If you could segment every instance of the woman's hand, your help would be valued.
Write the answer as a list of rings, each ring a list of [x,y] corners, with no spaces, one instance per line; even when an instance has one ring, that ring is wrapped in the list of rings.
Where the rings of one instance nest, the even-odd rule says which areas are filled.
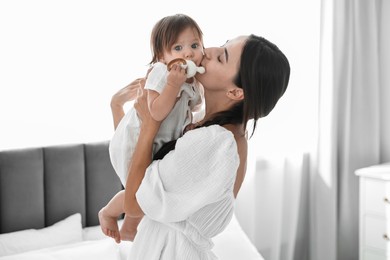
[[[123,107],[125,103],[133,100],[137,97],[137,93],[138,89],[143,89],[145,85],[145,78],[138,78],[129,84],[125,87],[121,89],[112,96],[111,103],[111,109],[113,118],[114,128],[115,129],[116,129],[119,123],[124,116],[125,114]]]
[[[145,78],[138,78],[114,94],[111,100],[111,107],[123,107],[124,104],[137,98],[137,93],[138,89],[143,89],[145,85]]]

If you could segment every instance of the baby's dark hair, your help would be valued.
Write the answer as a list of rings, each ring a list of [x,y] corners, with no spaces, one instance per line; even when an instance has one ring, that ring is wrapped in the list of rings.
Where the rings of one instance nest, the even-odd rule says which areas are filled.
[[[153,29],[151,34],[151,38],[150,42],[151,50],[153,56],[150,64],[156,63],[162,56],[164,51],[171,48],[171,47],[176,41],[180,33],[181,33],[188,28],[192,28],[199,37],[202,42],[203,40],[203,34],[198,24],[190,17],[184,14],[174,14],[176,15],[167,16],[158,21],[155,25]]]

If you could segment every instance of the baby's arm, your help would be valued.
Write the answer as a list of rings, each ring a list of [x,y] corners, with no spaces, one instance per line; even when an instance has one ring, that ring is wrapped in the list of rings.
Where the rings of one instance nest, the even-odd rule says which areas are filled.
[[[151,115],[155,121],[161,121],[165,119],[175,105],[178,94],[182,85],[186,80],[185,68],[184,70],[178,65],[174,65],[171,69],[168,75],[167,79],[167,83],[160,95],[158,92],[152,90],[148,90],[148,105]]]

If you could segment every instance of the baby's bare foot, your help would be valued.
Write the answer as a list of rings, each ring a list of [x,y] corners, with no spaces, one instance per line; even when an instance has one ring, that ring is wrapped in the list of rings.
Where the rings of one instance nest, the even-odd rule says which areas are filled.
[[[117,219],[116,217],[113,217],[108,214],[107,213],[104,207],[99,211],[98,215],[99,221],[102,231],[105,235],[110,237],[114,239],[117,243],[120,243],[121,239],[121,237],[118,226]]]

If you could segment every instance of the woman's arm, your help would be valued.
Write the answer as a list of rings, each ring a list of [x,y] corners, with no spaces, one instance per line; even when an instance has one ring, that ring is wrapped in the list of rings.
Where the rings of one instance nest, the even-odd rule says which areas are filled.
[[[123,107],[125,103],[134,100],[137,96],[137,92],[139,88],[143,88],[145,84],[145,79],[143,78],[138,78],[125,87],[121,89],[116,93],[113,96],[111,100],[111,109],[113,118],[114,128],[115,129],[116,129],[119,123],[125,114]]]
[[[240,162],[239,166],[237,170],[237,175],[235,180],[234,189],[234,196],[237,197],[237,196],[242,184],[245,177],[247,166],[247,151],[248,147],[247,138],[247,132],[242,130],[242,125],[225,125],[224,127],[229,130],[234,134],[235,140],[237,144],[237,149],[240,160]]]
[[[137,201],[135,195],[144,177],[146,169],[150,164],[152,160],[152,153],[153,141],[157,133],[160,126],[160,122],[153,119],[149,111],[147,103],[145,91],[141,90],[142,94],[137,99],[134,106],[141,120],[141,126],[139,138],[137,143],[135,149],[129,169],[129,172],[125,188],[124,208],[125,214],[131,217],[142,217],[144,214]]]

